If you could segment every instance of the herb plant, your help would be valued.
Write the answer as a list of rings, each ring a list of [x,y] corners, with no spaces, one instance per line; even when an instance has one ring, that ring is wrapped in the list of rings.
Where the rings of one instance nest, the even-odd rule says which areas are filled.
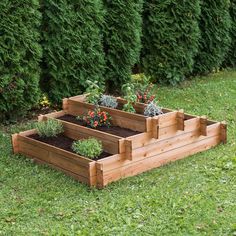
[[[124,94],[124,98],[127,102],[128,103],[124,104],[123,109],[124,111],[132,113],[136,113],[136,111],[133,106],[133,105],[136,101],[136,95],[134,91],[134,85],[130,83],[126,83],[128,84],[124,84],[122,88]]]
[[[104,91],[104,87],[103,85],[99,85],[98,82],[99,81],[93,81],[87,80],[88,87],[86,91],[87,95],[88,94],[86,98],[86,102],[96,105],[98,104],[101,97]]]
[[[87,127],[88,126],[92,128],[102,127],[110,127],[111,123],[111,116],[107,112],[99,110],[101,109],[97,107],[94,111],[88,111],[88,113],[82,116],[78,116],[77,119],[84,121]]]
[[[103,150],[102,146],[102,142],[94,138],[91,138],[82,140],[74,141],[72,145],[72,150],[76,153],[83,156],[93,159],[100,156]]]
[[[117,99],[115,97],[108,95],[102,95],[100,99],[100,105],[107,107],[113,108],[115,109],[118,105]]]
[[[144,115],[147,116],[151,117],[156,116],[162,114],[163,114],[163,113],[160,107],[154,102],[150,102],[146,107],[144,111]]]
[[[61,122],[57,120],[51,119],[49,119],[49,120],[41,122],[38,122],[36,125],[36,129],[39,136],[42,137],[46,138],[51,137],[58,137],[56,136],[64,132],[63,127],[63,126]]]

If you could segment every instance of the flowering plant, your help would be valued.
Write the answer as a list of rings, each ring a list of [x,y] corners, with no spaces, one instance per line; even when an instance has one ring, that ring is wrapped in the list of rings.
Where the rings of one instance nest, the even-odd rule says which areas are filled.
[[[151,93],[153,86],[153,84],[151,84],[146,87],[145,86],[139,89],[136,94],[137,98],[137,102],[139,102],[147,104],[154,101],[155,97],[156,96]]]
[[[110,127],[111,123],[111,116],[107,112],[99,110],[101,109],[96,107],[94,111],[88,111],[85,115],[77,117],[77,119],[84,121],[85,125],[90,127],[93,128],[102,127],[100,126]]]

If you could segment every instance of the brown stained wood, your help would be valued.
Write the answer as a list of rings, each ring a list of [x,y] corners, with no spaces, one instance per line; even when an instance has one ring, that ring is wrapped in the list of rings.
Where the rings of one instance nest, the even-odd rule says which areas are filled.
[[[18,139],[19,141],[30,144],[39,148],[39,149],[46,150],[50,152],[53,152],[66,157],[67,158],[68,158],[73,162],[78,163],[83,166],[89,166],[89,163],[93,161],[89,159],[78,155],[64,150],[50,145],[39,141],[35,140],[23,135],[19,134]]]
[[[185,115],[184,114],[184,110],[179,110],[177,113],[176,119],[177,121],[177,130],[179,130],[184,131],[185,127],[184,122]]]
[[[225,144],[227,143],[227,123],[224,121],[220,123],[220,135],[222,143]]]
[[[125,155],[128,160],[132,160],[133,158],[133,153],[132,140],[125,139],[124,143],[125,145]]]
[[[70,99],[66,98],[62,100],[62,106],[64,111],[68,111],[69,107],[69,100]]]
[[[154,117],[152,120],[152,136],[154,139],[158,139],[159,137],[159,118],[158,117]]]
[[[103,176],[103,164],[96,162],[96,166],[97,180],[97,188],[102,189],[104,187]]]
[[[105,187],[108,183],[113,182],[122,178],[126,178],[127,177],[136,175],[152,169],[155,168],[159,167],[170,162],[172,162],[200,152],[205,151],[219,144],[220,140],[220,136],[214,136],[216,137],[211,137],[206,140],[203,140],[197,143],[190,144],[184,147],[183,147],[166,152],[146,159],[142,159],[141,161],[135,162],[130,162],[130,164],[107,172],[103,170],[103,184]]]
[[[180,148],[193,143],[203,142],[209,138],[219,136],[220,134],[217,129],[213,129],[208,137],[203,136],[199,136],[199,130],[192,131],[188,133],[183,133],[175,137],[170,138],[163,140],[159,140],[156,142],[145,146],[141,148],[134,149],[133,152],[133,162],[142,160],[143,159],[148,158],[155,155],[160,155],[164,152],[165,152],[178,148]],[[103,163],[104,169],[105,171],[112,169],[118,168],[129,163],[127,160],[118,158],[117,156],[113,156],[112,158],[100,160],[101,163]]]
[[[19,145],[18,138],[18,134],[13,134],[11,139],[12,143],[13,153],[15,154],[19,153]]]
[[[59,167],[48,163],[39,159],[36,158],[32,158],[32,156],[27,156],[32,159],[33,159],[34,162],[38,164],[42,164],[45,165],[45,164],[51,168],[54,169],[58,170],[62,172],[66,175],[71,177],[76,180],[80,181],[80,182],[88,185],[92,187],[92,186],[96,186],[96,176],[93,176],[90,180],[87,178],[78,174],[76,174],[74,173]]]
[[[200,119],[200,134],[204,136],[207,136],[207,117],[205,116],[201,116]]]

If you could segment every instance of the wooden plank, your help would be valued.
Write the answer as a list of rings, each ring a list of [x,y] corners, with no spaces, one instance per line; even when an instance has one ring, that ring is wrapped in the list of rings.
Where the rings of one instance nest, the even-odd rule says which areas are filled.
[[[133,151],[132,153],[133,150],[132,145],[132,141],[127,139],[125,139],[124,143],[125,141],[125,155],[128,160],[132,160],[133,158],[133,154],[132,156]]]
[[[207,136],[207,117],[205,116],[201,116],[200,119],[200,131],[201,135],[206,136]]]
[[[13,134],[11,137],[12,146],[13,150],[13,154],[15,154],[19,153],[19,147],[18,138],[18,134]]]
[[[67,112],[69,109],[69,100],[70,99],[66,98],[62,100],[62,104],[63,110]]]
[[[36,158],[33,158],[34,163],[41,164],[45,165],[45,164],[51,168],[54,169],[58,170],[62,172],[68,176],[69,176],[82,183],[86,184],[90,186],[96,186],[96,180],[97,176],[93,176],[92,180],[90,180],[87,178],[83,176],[76,174],[64,169],[59,167],[45,162]],[[32,157],[29,156],[29,158],[32,158]]]
[[[222,143],[226,144],[227,142],[227,123],[224,121],[220,123],[220,135]]]
[[[159,138],[159,118],[158,117],[154,117],[152,120],[152,138],[157,139]]]
[[[177,113],[176,120],[177,118],[177,130],[181,130],[184,131],[185,129],[184,121],[185,115],[184,114],[184,110],[179,110]]]
[[[75,162],[76,163],[81,163],[79,164],[87,167],[90,164],[88,163],[93,161],[89,159],[67,151],[50,145],[39,141],[37,140],[31,139],[31,138],[20,135],[18,137],[18,140],[35,146],[42,149],[46,150],[50,152],[56,153],[70,159],[70,160]]]
[[[168,163],[169,162],[171,162],[190,156],[199,152],[205,151],[219,144],[220,142],[220,136],[216,136],[208,138],[206,140],[202,140],[196,143],[193,143],[180,148],[169,151],[146,159],[142,159],[141,161],[135,162],[130,162],[129,165],[122,166],[121,168],[114,169],[110,171],[106,172],[103,169],[103,186],[107,185],[109,183],[120,179],[139,174],[145,171],[152,170],[150,169],[156,168]],[[104,169],[104,164],[103,167]]]
[[[208,137],[203,136],[199,136],[199,130],[197,130],[191,131],[187,133],[183,132],[176,136],[162,140],[158,140],[154,139],[156,141],[151,143],[143,145],[143,147],[139,148],[133,148],[133,161],[137,161],[141,159],[147,158],[153,155],[160,154],[167,151],[196,142],[200,141],[205,140],[210,137],[220,136],[219,123],[218,125],[214,125],[211,127],[209,127],[209,130]],[[130,162],[128,161],[124,158],[123,160],[121,156],[118,156],[120,157],[114,155],[113,158],[105,159],[98,162],[103,162],[104,166],[105,171],[106,170],[114,168],[117,168],[122,165],[125,165]],[[133,142],[133,146],[135,144],[134,140]]]

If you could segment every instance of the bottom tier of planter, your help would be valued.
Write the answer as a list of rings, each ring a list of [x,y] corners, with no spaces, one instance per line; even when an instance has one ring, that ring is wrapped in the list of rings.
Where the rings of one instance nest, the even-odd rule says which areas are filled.
[[[35,138],[36,130],[31,130],[12,135],[12,141],[14,153],[19,153],[31,158],[40,163],[47,164],[52,167],[60,170],[82,182],[87,184],[90,186],[95,186],[99,188],[103,188],[110,183],[126,177],[133,176],[158,167],[173,161],[187,157],[200,152],[205,151],[225,141],[226,139],[226,125],[222,123],[218,123],[210,122],[206,129],[206,135],[201,135],[202,132],[198,129],[190,132],[186,132],[182,131],[174,136],[166,139],[153,139],[153,142],[132,150],[132,159],[127,158],[126,153],[116,154],[106,154],[101,159],[93,160],[77,155],[68,149],[63,149],[59,144],[59,146],[44,142]]]

